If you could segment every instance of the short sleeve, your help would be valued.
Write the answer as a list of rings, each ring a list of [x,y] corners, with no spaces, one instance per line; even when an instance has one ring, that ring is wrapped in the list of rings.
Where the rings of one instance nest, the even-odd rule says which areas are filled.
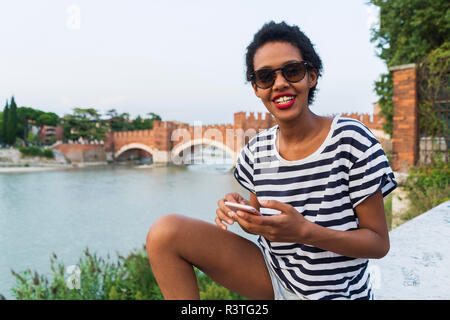
[[[366,199],[380,190],[382,191],[383,197],[385,197],[397,187],[397,183],[395,179],[394,174],[389,164],[385,153],[382,148],[381,144],[378,141],[370,147],[363,154],[352,166],[349,173],[349,190],[350,198],[353,208],[357,206]]]
[[[254,165],[253,159],[253,155],[249,148],[249,144],[247,144],[241,151],[239,155],[237,160],[236,165],[234,172],[234,177],[241,185],[252,193],[255,193],[254,183],[253,182]]]

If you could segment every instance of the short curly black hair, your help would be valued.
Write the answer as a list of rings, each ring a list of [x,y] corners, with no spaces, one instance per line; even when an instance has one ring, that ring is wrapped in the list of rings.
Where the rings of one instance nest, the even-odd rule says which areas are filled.
[[[245,60],[246,58],[246,80],[251,83],[254,70],[254,63],[253,59],[256,52],[260,47],[269,42],[287,42],[298,48],[304,60],[308,62],[316,70],[319,78],[322,74],[323,67],[321,59],[314,49],[313,45],[308,37],[295,25],[290,26],[284,22],[276,23],[273,20],[264,24],[262,28],[255,34],[252,42],[248,45]],[[317,83],[316,85],[310,89],[308,97],[308,105],[313,104]]]

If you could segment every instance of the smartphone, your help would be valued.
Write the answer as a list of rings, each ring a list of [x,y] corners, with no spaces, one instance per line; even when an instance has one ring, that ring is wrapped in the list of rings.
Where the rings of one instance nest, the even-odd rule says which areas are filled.
[[[254,207],[247,205],[231,202],[225,202],[224,204],[228,207],[234,210],[240,210],[252,213],[257,215],[261,215],[260,214]]]

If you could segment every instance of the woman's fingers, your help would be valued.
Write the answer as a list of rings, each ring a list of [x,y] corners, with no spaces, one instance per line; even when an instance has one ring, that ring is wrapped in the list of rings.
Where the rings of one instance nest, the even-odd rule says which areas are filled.
[[[225,200],[227,201],[239,203],[243,203],[241,202],[246,200],[238,193],[234,192],[233,192],[225,195]]]
[[[222,222],[224,221],[230,225],[234,224],[234,220],[224,213],[224,211],[219,208],[216,211],[216,218],[215,220],[217,225],[220,227],[227,226]],[[219,224],[218,222],[219,220]]]
[[[220,209],[222,213],[222,215],[221,216],[229,219],[234,217],[231,214],[230,216],[230,212],[233,212],[233,210],[229,208],[225,205],[225,201],[228,201],[225,199],[220,199],[218,202],[218,210]],[[217,210],[216,213],[217,215]],[[226,219],[221,219],[224,220]]]
[[[227,230],[227,226],[223,223],[222,222],[217,215],[215,218],[216,225],[221,228],[225,230]]]
[[[216,211],[216,216],[215,221],[218,226],[225,230],[227,229],[225,222],[231,225],[235,222],[235,212],[229,208],[225,205],[225,201],[227,201],[244,204],[248,204],[250,203],[239,194],[235,192],[225,194],[225,199],[219,199],[217,204],[218,208]]]

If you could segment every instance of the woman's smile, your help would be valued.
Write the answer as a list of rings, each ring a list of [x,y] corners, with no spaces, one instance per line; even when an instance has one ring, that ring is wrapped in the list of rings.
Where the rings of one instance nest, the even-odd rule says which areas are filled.
[[[287,109],[291,107],[294,103],[296,99],[296,95],[292,94],[277,94],[272,100],[275,106],[279,109]]]

